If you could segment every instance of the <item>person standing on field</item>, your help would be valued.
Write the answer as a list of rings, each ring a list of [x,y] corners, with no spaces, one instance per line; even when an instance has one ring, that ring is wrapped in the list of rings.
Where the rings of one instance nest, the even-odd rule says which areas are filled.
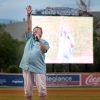
[[[43,32],[41,27],[36,26],[31,32],[31,21],[32,7],[30,5],[26,8],[27,12],[27,25],[26,40],[26,44],[25,46],[23,55],[21,60],[20,65],[19,67],[22,68],[23,72],[24,83],[24,87],[25,95],[27,100],[32,100],[32,90],[34,83],[36,84],[39,94],[41,100],[46,100],[47,91],[46,84],[46,69],[45,58],[45,54],[48,50],[49,48],[49,44],[46,40],[42,39]]]

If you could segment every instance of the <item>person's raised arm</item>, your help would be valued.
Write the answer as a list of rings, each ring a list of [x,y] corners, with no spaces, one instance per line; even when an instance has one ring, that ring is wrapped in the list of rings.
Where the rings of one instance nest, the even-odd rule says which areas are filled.
[[[26,30],[27,32],[31,32],[31,16],[32,12],[32,8],[29,4],[29,7],[28,5],[26,9],[27,11],[27,19],[26,26]]]

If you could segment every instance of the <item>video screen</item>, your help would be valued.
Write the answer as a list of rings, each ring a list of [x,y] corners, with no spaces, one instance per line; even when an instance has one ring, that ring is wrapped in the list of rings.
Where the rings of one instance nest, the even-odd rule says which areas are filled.
[[[85,64],[93,63],[93,17],[89,17],[73,16],[38,16],[32,15],[32,29],[37,26],[42,27],[43,31],[43,35],[42,38],[48,42],[50,47],[50,48],[46,54],[45,62],[48,63],[68,64],[82,63]]]

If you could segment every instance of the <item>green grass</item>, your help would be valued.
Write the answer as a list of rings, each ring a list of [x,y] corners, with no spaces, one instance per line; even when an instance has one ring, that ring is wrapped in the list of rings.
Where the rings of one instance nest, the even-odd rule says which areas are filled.
[[[100,100],[100,92],[91,92],[91,91],[96,90],[100,90],[100,88],[48,88],[48,93],[47,100]],[[1,92],[2,90],[2,94],[0,91],[0,95],[0,100],[25,100],[23,89],[24,88],[0,88],[0,90]],[[34,91],[33,89],[33,100],[40,100],[39,96],[38,95],[37,91]],[[74,92],[76,91],[72,92],[70,91],[73,90],[91,90],[90,92]],[[60,92],[63,90],[69,90],[69,93],[68,91],[66,92]],[[9,93],[4,93],[5,90],[9,90]],[[58,92],[50,92],[53,90],[60,91]],[[14,93],[10,92],[12,91],[16,92]]]

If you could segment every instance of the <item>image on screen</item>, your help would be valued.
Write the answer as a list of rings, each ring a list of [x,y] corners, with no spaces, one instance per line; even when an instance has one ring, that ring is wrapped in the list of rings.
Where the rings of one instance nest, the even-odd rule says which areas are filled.
[[[56,63],[61,64],[63,63],[68,64],[81,63],[82,64],[87,63],[85,64],[93,63],[93,17],[89,17],[69,16],[38,16],[32,15],[32,29],[37,26],[42,27],[43,31],[43,35],[42,38],[49,42],[50,48],[46,54],[45,62],[48,63]]]

